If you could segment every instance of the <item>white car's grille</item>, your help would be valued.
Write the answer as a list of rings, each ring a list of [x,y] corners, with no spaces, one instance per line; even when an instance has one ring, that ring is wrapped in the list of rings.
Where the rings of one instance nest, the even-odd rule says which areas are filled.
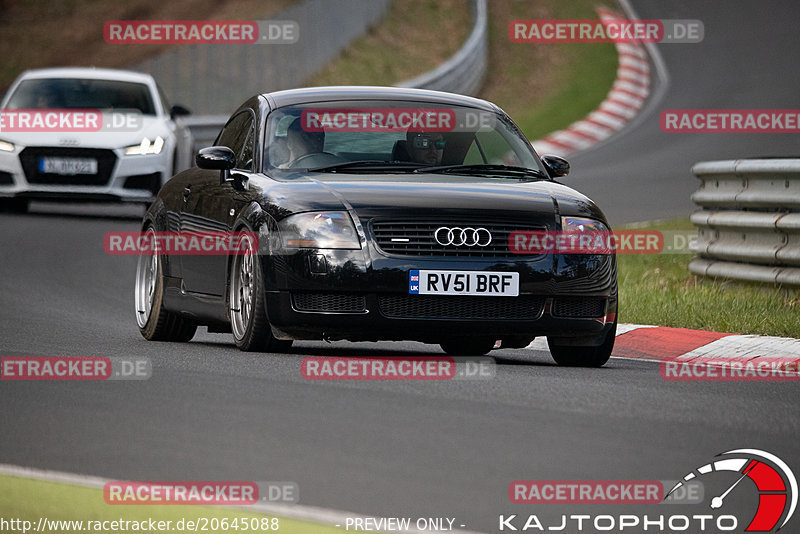
[[[21,151],[19,157],[27,182],[31,184],[76,185],[93,185],[97,186],[106,185],[110,180],[117,158],[113,151],[104,149],[53,147],[28,147]],[[97,160],[97,174],[65,174],[45,173],[40,170],[40,161],[42,157],[59,158],[79,158],[84,159],[89,158]]]

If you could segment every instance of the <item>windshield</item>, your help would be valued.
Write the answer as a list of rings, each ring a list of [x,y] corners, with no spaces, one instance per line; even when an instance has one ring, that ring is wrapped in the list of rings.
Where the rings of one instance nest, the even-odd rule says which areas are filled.
[[[90,109],[113,110],[136,110],[146,115],[155,115],[155,107],[149,89],[146,84],[109,80],[83,79],[29,79],[21,82],[8,100],[7,109]]]
[[[265,170],[287,169],[300,170],[335,170],[339,172],[375,171],[394,172],[408,171],[417,168],[447,165],[504,165],[541,170],[530,145],[510,119],[503,114],[460,106],[446,106],[421,102],[348,101],[319,103],[281,108],[271,113],[268,119],[265,158]],[[347,165],[357,161],[359,165]]]

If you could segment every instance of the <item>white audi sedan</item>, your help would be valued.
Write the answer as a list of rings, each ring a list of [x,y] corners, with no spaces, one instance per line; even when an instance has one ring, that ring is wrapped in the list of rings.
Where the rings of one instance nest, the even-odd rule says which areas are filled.
[[[93,68],[51,68],[26,71],[15,80],[0,105],[0,208],[18,212],[26,211],[30,200],[151,202],[162,185],[174,174],[191,166],[191,136],[178,117],[189,113],[183,106],[170,106],[151,75],[131,71]]]

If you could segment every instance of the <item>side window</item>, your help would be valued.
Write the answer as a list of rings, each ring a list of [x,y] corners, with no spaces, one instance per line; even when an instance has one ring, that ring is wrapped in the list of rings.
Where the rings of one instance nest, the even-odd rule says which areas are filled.
[[[255,133],[251,119],[250,126],[247,130],[247,135],[241,153],[237,155],[237,168],[244,170],[253,171],[253,159],[254,139]]]
[[[225,126],[216,140],[217,145],[225,146],[231,149],[237,157],[237,168],[245,170],[252,170],[254,134],[254,121],[251,113],[246,110],[231,119]]]
[[[166,97],[164,92],[160,85],[156,84],[157,86],[158,97],[159,97],[164,113],[168,115],[170,114],[171,106],[169,102]]]
[[[498,130],[492,129],[483,129],[475,133],[475,142],[468,153],[466,163],[478,163],[501,164],[518,166],[523,165],[516,153],[511,150],[507,141]]]
[[[474,164],[481,164],[486,163],[484,157],[478,144],[477,138],[475,138],[471,144],[465,156],[463,163],[467,165]]]

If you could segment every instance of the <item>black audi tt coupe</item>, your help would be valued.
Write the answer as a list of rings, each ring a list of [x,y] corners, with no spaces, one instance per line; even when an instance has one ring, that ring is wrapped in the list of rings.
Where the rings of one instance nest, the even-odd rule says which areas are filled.
[[[211,332],[232,332],[236,345],[244,351],[285,351],[294,340],[412,340],[438,344],[450,355],[486,355],[500,339],[504,348],[524,348],[537,336],[546,336],[552,356],[560,365],[601,366],[609,359],[614,342],[617,312],[616,258],[613,252],[577,253],[549,246],[542,236],[581,232],[609,232],[609,226],[601,210],[588,198],[554,180],[569,173],[568,162],[553,156],[539,157],[513,121],[496,105],[479,99],[434,91],[376,87],[318,87],[275,92],[250,98],[230,117],[212,146],[198,151],[195,167],[176,175],[165,184],[143,219],[143,236],[225,234],[239,236],[237,248],[225,254],[166,250],[140,254],[136,277],[136,316],[141,333],[149,340],[189,341],[201,324]]]

